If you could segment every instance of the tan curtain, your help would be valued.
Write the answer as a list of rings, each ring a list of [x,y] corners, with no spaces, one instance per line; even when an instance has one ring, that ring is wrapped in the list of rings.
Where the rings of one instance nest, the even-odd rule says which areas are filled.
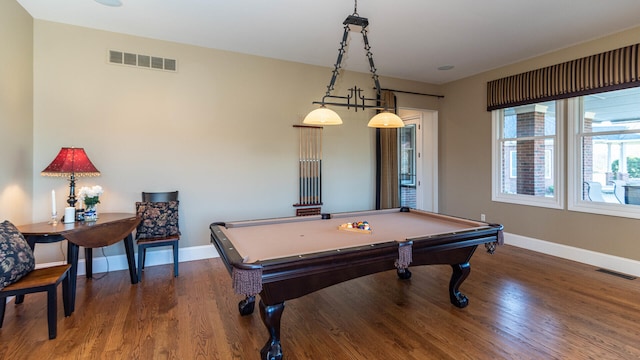
[[[399,194],[398,171],[398,154],[397,129],[380,129],[380,186],[380,209],[400,207]]]
[[[639,52],[640,44],[636,44],[625,47],[543,68],[491,81],[487,85],[487,111],[516,106],[592,94],[632,87],[640,87],[640,69]]]
[[[379,190],[378,199],[379,201],[378,208],[382,209],[400,207],[399,190],[399,176],[398,151],[397,129],[377,129],[377,170],[378,184]],[[395,96],[392,91],[383,90],[381,93],[381,102],[387,103],[386,107],[395,113],[396,106],[395,101]]]

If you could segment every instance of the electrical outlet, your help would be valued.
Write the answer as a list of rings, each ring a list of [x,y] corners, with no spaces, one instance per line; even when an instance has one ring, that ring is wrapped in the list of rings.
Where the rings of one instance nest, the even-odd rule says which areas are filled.
[[[486,218],[485,214],[481,214],[480,216],[480,220],[484,222],[485,220],[486,222]]]

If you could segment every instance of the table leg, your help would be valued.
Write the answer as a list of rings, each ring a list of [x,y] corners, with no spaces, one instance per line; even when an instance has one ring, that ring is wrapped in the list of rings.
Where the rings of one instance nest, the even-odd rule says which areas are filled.
[[[86,278],[91,280],[92,276],[92,248],[85,248],[85,260]]]
[[[468,298],[458,290],[462,283],[468,276],[470,272],[470,266],[469,262],[459,264],[451,264],[453,271],[449,286],[450,298],[451,303],[456,306],[460,308],[465,308],[468,304]]]
[[[280,341],[280,330],[281,318],[284,307],[284,302],[274,305],[266,306],[261,299],[259,305],[262,320],[270,334],[270,338],[261,350],[261,358],[264,360],[281,360],[283,356],[282,353],[282,349]]]
[[[138,275],[136,270],[135,257],[133,246],[133,237],[131,233],[123,240],[124,242],[125,248],[128,264],[130,274],[131,284],[135,284],[138,283]]]
[[[67,240],[67,263],[72,265],[69,272],[70,300],[70,312],[73,313],[75,309],[76,290],[77,280],[78,257],[79,251],[79,246]]]

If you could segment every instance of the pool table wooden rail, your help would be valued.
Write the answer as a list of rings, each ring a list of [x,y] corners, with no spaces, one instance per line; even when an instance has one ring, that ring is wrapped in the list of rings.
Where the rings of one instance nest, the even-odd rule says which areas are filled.
[[[260,294],[261,300],[267,305],[272,305],[303,296],[321,289],[349,280],[379,272],[395,269],[399,270],[399,277],[410,278],[410,273],[408,269],[397,269],[398,252],[399,246],[412,246],[411,266],[447,264],[453,266],[452,285],[449,290],[454,304],[459,307],[467,306],[468,300],[458,292],[459,285],[468,276],[469,268],[464,266],[470,259],[478,245],[497,241],[496,233],[502,229],[502,225],[488,225],[454,233],[416,237],[403,241],[391,241],[363,246],[352,247],[250,263],[246,263],[231,242],[220,228],[226,225],[222,222],[211,223],[211,241],[215,246],[229,272],[232,273],[234,268],[242,270],[261,270],[263,288]],[[406,271],[406,275],[401,274]]]
[[[342,249],[262,261],[258,263],[244,263],[242,258],[222,231],[217,226],[224,226],[224,223],[213,223],[211,227],[211,239],[222,259],[228,271],[232,274],[233,268],[244,270],[262,270],[262,279],[263,289],[260,293],[261,300],[270,305],[297,298],[332,285],[369,274],[395,269],[394,263],[398,256],[398,242],[392,241],[364,246],[360,246]]]

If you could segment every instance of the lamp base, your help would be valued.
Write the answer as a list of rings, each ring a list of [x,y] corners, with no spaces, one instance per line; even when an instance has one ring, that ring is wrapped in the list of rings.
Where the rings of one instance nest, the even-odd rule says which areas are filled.
[[[71,173],[71,175],[69,181],[69,196],[67,202],[69,205],[69,207],[75,207],[76,201],[77,201],[75,195],[75,173]]]

